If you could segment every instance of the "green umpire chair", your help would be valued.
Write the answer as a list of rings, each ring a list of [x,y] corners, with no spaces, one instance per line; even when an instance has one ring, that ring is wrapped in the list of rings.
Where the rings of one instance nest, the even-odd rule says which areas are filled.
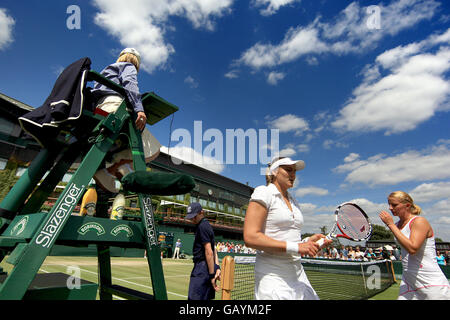
[[[196,185],[191,176],[182,174],[154,172],[147,171],[140,132],[135,127],[136,117],[126,98],[117,110],[114,114],[105,114],[91,108],[84,108],[76,121],[52,129],[54,134],[48,137],[44,147],[0,204],[0,260],[12,265],[10,273],[0,276],[0,299],[14,300],[27,299],[95,299],[98,292],[100,299],[112,299],[114,295],[129,299],[168,299],[157,236],[157,230],[153,216],[152,195],[172,195],[189,193]],[[122,185],[125,192],[134,193],[139,199],[142,221],[108,220],[108,194],[98,201],[96,217],[71,215],[96,172],[121,139],[126,140],[132,152],[134,171],[122,178]],[[74,247],[81,247],[93,244],[97,246],[98,266],[98,284],[77,278],[78,287],[74,289],[68,285],[69,275],[58,273],[39,273],[41,266],[55,244]],[[149,294],[113,284],[111,272],[110,247],[146,249],[153,294]],[[153,93],[144,93],[142,99],[148,124],[152,125],[177,111],[177,107]],[[82,161],[49,213],[38,211],[77,159]],[[89,69],[86,73],[84,93],[89,93],[87,83],[93,81],[103,84],[125,97],[124,88]]]

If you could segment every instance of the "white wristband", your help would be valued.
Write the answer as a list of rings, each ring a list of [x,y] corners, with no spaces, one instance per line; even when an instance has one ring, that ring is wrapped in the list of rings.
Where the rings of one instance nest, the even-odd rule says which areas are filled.
[[[287,241],[286,244],[286,253],[294,254],[298,254],[299,249],[298,247],[298,243],[294,242]]]

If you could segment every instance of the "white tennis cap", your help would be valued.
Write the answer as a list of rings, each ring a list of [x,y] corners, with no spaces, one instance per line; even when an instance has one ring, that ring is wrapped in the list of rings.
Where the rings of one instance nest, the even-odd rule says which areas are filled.
[[[138,59],[139,65],[140,63],[141,58],[139,52],[134,48],[126,48],[122,50],[119,56],[119,57],[123,55],[123,54],[130,53],[136,56]]]
[[[285,157],[287,158],[283,158],[276,161],[270,166],[269,173],[272,174],[274,170],[278,168],[279,166],[288,165],[295,165],[296,171],[299,171],[305,168],[305,162],[301,160],[292,160],[291,158]]]

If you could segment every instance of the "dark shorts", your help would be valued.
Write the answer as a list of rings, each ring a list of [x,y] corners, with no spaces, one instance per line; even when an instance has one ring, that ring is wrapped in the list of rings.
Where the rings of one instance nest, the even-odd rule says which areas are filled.
[[[215,291],[213,287],[209,278],[209,273],[206,261],[195,262],[193,269],[191,273],[189,287],[188,300],[211,300],[215,298]]]

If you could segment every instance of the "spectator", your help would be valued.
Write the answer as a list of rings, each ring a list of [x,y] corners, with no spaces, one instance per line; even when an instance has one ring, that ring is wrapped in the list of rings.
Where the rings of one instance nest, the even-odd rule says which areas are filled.
[[[442,254],[438,251],[437,252],[436,259],[439,265],[446,265],[446,263],[444,255]]]
[[[179,259],[180,250],[182,246],[181,240],[179,239],[178,239],[175,245],[175,251],[174,249],[173,259]]]
[[[337,259],[339,258],[339,254],[337,249],[333,246],[332,246],[328,249],[330,249],[330,254],[329,252],[330,259]]]
[[[355,252],[351,246],[349,246],[348,253],[348,260],[355,260]]]
[[[344,260],[348,260],[348,251],[343,244],[341,247],[341,253],[340,251],[341,259]]]
[[[395,256],[393,254],[393,247],[389,245],[387,245],[383,248],[386,249],[382,252],[384,253],[383,257],[388,260],[396,260]]]
[[[365,256],[369,262],[370,261],[377,259],[376,258],[376,257],[375,253],[374,253],[372,248],[369,248]]]
[[[354,259],[357,260],[363,260],[364,256],[364,253],[361,251],[359,246],[356,246],[355,254],[354,255]]]

